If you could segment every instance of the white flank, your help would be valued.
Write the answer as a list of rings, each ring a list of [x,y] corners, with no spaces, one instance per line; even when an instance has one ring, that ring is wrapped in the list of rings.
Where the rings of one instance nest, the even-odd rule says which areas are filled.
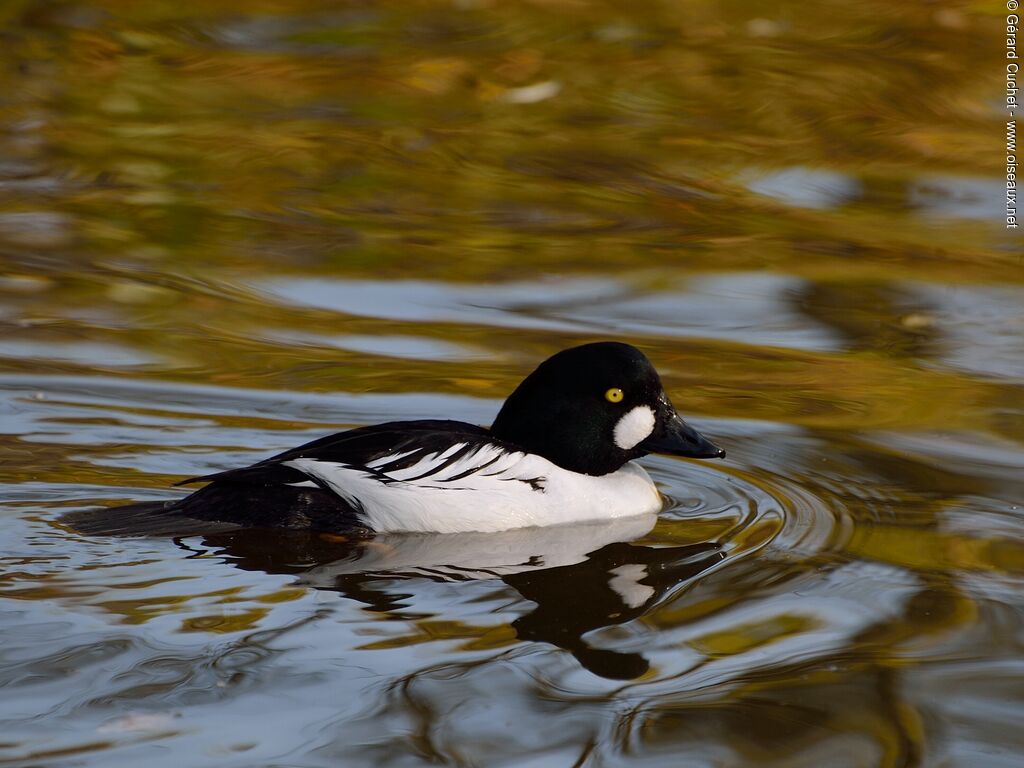
[[[433,454],[411,466],[382,475],[379,470],[396,456],[377,459],[371,469],[309,458],[297,458],[284,463],[331,488],[334,492],[361,510],[366,524],[378,532],[492,532],[520,528],[626,517],[657,512],[661,507],[661,497],[645,470],[631,462],[612,474],[593,476],[567,471],[536,455],[507,451],[495,445],[485,445],[450,463],[448,458],[465,446],[457,443],[440,454]]]
[[[620,449],[629,450],[633,448],[649,436],[653,431],[656,420],[654,410],[647,406],[636,406],[620,418],[614,429],[614,442]]]

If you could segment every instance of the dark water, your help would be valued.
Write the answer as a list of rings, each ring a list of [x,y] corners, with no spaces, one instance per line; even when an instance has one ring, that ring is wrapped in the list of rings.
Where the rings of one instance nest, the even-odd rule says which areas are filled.
[[[249,0],[228,5],[107,0],[79,3],[12,0],[0,6],[0,742],[0,766],[118,766],[1020,766],[1024,760],[1024,275],[1020,242],[1002,229],[999,9],[956,3],[508,2],[343,3]],[[359,546],[330,537],[250,533],[176,539],[89,539],[59,524],[62,513],[103,504],[174,497],[173,480],[251,461],[339,428],[395,418],[451,417],[487,424],[512,386],[542,358],[566,346],[603,337],[634,342],[655,361],[677,406],[730,453],[727,462],[643,461],[671,502],[658,519],[484,536],[383,537]]]

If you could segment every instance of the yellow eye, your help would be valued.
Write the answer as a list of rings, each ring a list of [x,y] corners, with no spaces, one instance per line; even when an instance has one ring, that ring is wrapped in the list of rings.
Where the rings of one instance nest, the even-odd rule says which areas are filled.
[[[612,403],[618,403],[623,400],[624,396],[622,389],[618,388],[610,388],[605,393],[606,400]]]

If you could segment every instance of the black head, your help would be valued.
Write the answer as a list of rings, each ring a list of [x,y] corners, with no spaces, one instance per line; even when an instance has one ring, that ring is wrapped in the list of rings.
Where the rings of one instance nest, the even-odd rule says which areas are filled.
[[[657,372],[643,353],[630,345],[613,342],[600,342],[567,349],[544,361],[507,399],[492,426],[491,433],[572,471],[595,475],[611,473],[627,462],[651,452],[702,458],[724,457],[725,453],[681,420],[664,391]]]

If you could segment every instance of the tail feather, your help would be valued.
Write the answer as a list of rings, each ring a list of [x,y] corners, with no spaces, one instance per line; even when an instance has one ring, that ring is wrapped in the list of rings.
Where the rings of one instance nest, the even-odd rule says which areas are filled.
[[[85,510],[66,514],[61,520],[77,532],[89,535],[152,536],[206,534],[248,528],[283,528],[297,530],[313,530],[340,533],[365,533],[367,529],[359,517],[358,511],[338,496],[322,489],[290,486],[263,486],[226,482],[214,482],[183,498],[167,501],[144,502],[113,508]]]
[[[142,502],[124,506],[84,510],[68,513],[61,518],[61,522],[79,533],[87,535],[139,536],[195,535],[239,529],[238,524],[192,518],[181,514],[178,500],[167,501]]]

